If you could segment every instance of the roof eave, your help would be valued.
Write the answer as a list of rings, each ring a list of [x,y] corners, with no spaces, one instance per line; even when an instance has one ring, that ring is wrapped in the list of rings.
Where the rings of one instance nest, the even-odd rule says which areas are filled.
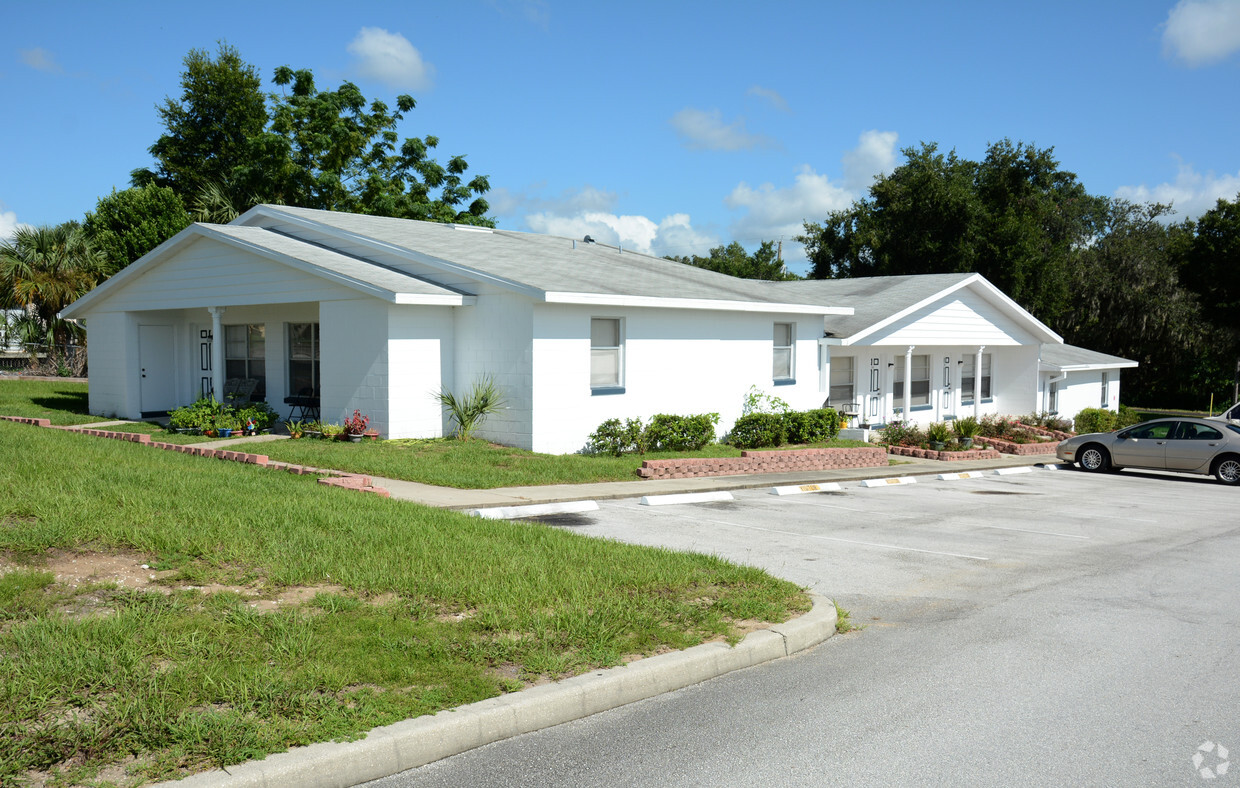
[[[836,307],[776,302],[765,302],[717,299],[681,298],[594,293],[550,291],[543,294],[542,300],[547,303],[632,307],[669,308],[704,310],[792,314],[837,315],[853,315],[853,307]]]

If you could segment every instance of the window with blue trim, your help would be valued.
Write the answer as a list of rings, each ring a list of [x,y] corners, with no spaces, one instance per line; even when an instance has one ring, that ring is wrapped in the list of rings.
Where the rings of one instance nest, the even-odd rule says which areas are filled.
[[[774,381],[788,382],[794,380],[794,348],[795,324],[789,323],[775,323],[773,334],[773,363],[772,372]]]
[[[910,404],[911,408],[926,407],[930,406],[930,392],[931,374],[930,355],[913,355],[911,363]],[[904,359],[897,357],[893,387],[894,405],[903,406],[904,390]]]

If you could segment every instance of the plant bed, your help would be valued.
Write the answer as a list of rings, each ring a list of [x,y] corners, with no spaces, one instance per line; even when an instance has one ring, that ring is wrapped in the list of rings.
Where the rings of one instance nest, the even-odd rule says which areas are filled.
[[[977,440],[1004,454],[1020,456],[1043,455],[1054,454],[1057,443],[1053,441],[1039,441],[1027,443],[1019,443],[998,438],[984,437]]]
[[[644,461],[636,474],[644,479],[661,479],[765,473],[779,473],[887,466],[886,453],[878,447],[859,447],[855,448],[825,448],[790,450],[743,451],[740,458],[682,458]]]

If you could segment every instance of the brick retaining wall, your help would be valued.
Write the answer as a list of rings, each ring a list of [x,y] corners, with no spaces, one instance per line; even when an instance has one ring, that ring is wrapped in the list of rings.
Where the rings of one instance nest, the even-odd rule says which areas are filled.
[[[988,459],[1001,459],[1001,453],[993,449],[972,449],[964,451],[938,451],[916,447],[890,446],[887,451],[896,455],[943,461],[958,461]]]
[[[1053,430],[1033,425],[1026,424],[1022,422],[1017,422],[1022,428],[1037,434],[1053,438],[1058,441],[1062,441],[1075,436],[1076,433]]]
[[[975,439],[982,442],[1005,454],[1020,456],[1054,454],[1056,450],[1057,442],[1050,441],[1020,444],[1000,439],[987,437]]]
[[[669,459],[644,461],[637,473],[641,478],[658,479],[688,478],[759,473],[773,473],[887,466],[886,450],[876,447],[757,451],[743,451],[741,457]]]

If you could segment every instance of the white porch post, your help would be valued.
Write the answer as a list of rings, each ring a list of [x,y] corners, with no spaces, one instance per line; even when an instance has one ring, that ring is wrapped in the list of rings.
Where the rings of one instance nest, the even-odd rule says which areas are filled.
[[[907,424],[911,419],[911,387],[912,357],[915,346],[908,346],[905,357],[904,364],[903,406],[903,419]]]
[[[225,311],[225,307],[207,307],[212,317],[212,342],[211,346],[212,364],[212,391],[217,401],[223,401],[224,377],[224,339],[222,323],[222,316]]]
[[[983,353],[985,346],[979,346],[976,353],[973,385],[974,419],[980,418],[981,388]]]

